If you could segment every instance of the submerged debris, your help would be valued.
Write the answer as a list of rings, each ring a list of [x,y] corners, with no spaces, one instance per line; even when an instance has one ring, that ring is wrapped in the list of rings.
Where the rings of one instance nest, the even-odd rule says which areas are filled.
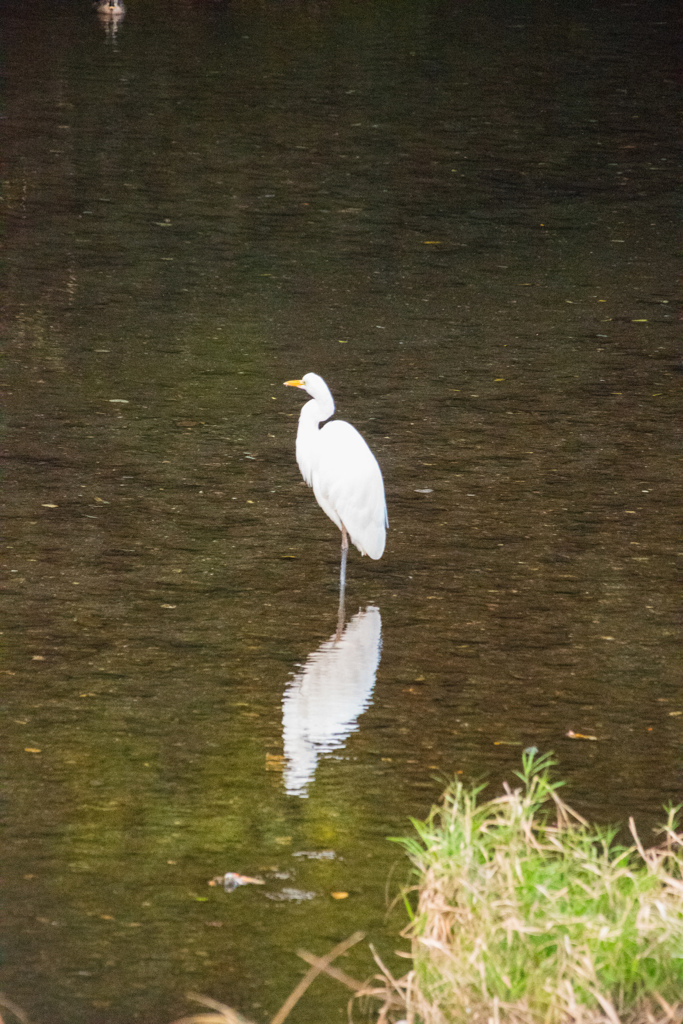
[[[315,899],[316,892],[300,890],[295,888],[285,887],[279,892],[267,893],[266,898],[276,901],[291,901],[300,902]]]
[[[292,857],[302,857],[307,859],[320,860],[330,860],[337,859],[337,855],[334,850],[308,851],[298,851],[293,853]]]
[[[231,892],[240,886],[249,884],[264,885],[264,880],[243,875],[233,872],[228,872],[223,875],[214,877],[207,883],[211,886],[215,886],[222,885],[226,892]]]

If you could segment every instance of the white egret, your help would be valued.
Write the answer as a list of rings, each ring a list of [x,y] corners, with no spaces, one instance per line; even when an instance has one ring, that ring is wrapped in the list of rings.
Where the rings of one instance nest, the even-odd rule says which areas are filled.
[[[321,429],[320,424],[332,416],[335,409],[333,397],[325,381],[316,373],[308,373],[301,379],[285,381],[285,385],[304,389],[313,398],[301,408],[296,443],[296,458],[304,480],[312,487],[318,504],[342,532],[340,586],[340,610],[343,604],[349,538],[361,553],[377,561],[384,552],[388,521],[382,473],[376,459],[361,434],[349,423],[339,420],[326,423]]]

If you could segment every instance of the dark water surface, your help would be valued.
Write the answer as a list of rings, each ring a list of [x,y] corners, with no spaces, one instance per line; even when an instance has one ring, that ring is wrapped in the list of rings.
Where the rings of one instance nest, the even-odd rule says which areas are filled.
[[[673,79],[674,5],[665,3],[249,2],[130,1],[126,19],[108,33],[87,2],[6,0],[2,9],[5,301],[3,327],[6,584],[2,641],[3,925],[0,988],[41,1024],[163,1024],[189,1011],[184,992],[199,990],[266,1022],[304,971],[297,947],[320,952],[362,927],[395,970],[401,910],[385,911],[407,870],[386,836],[407,831],[408,814],[424,815],[448,776],[510,778],[526,744],[555,751],[570,801],[595,821],[623,821],[633,813],[648,838],[664,801],[681,799],[683,709],[673,573],[680,503],[675,409],[680,376],[673,269],[677,130]],[[342,415],[364,432],[384,469],[391,527],[385,556],[378,564],[350,553],[345,646],[332,649],[340,537],[299,478],[293,448],[300,397],[281,382],[311,369],[328,379]],[[345,995],[338,984],[320,978],[290,1018],[304,1024],[345,1019]],[[206,881],[229,870],[266,880],[228,894]],[[356,947],[343,966],[361,978],[374,970],[367,947]]]

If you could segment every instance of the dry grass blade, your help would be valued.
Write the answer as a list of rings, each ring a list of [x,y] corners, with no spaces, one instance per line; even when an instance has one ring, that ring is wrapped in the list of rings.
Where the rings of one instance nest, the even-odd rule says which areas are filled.
[[[351,990],[357,992],[363,989],[364,985],[340,969],[333,966],[321,958],[317,957],[305,950],[298,950],[296,954],[310,965],[317,968],[322,972],[333,978]]]
[[[254,1022],[245,1017],[237,1011],[226,1005],[209,997],[194,993],[187,993],[186,998],[211,1008],[215,1012],[209,1013],[199,1013],[183,1017],[171,1023],[173,1024],[254,1024]]]
[[[611,1001],[606,998],[598,991],[594,989],[593,994],[603,1010],[608,1021],[612,1024],[622,1024]]]
[[[231,1019],[222,1014],[212,1013],[197,1013],[189,1016],[185,1016],[174,1021],[170,1024],[222,1024]]]
[[[19,1006],[2,993],[0,993],[0,1005],[11,1012],[22,1024],[30,1024],[29,1018],[20,1006]],[[4,1024],[2,1019],[0,1016],[0,1024]]]
[[[318,974],[335,959],[364,938],[364,932],[357,932],[333,948],[330,952],[320,959],[319,964],[311,968],[295,988],[272,1020],[270,1024],[282,1024],[293,1008]]]
[[[359,989],[355,994],[355,999],[372,998],[383,1002],[383,1011],[385,1012],[389,1009],[394,1009],[405,1010],[405,999],[396,995],[385,983],[374,987],[369,983]],[[378,981],[383,981],[382,976],[375,976]]]
[[[677,1012],[676,1007],[673,1007],[657,993],[655,993],[655,998],[665,1012],[666,1016],[663,1020],[663,1024],[668,1024],[668,1022],[676,1020],[677,1016]],[[679,1011],[678,1017],[679,1021],[683,1015]]]
[[[373,949],[373,955],[384,973],[376,976],[374,980],[384,983],[374,987],[368,980],[362,983],[348,975],[343,971],[329,964],[323,959],[315,956],[304,950],[298,950],[297,954],[308,963],[316,967],[351,990],[354,994],[349,1005],[349,1019],[351,1019],[351,1004],[358,999],[372,999],[379,1000],[382,1004],[379,1010],[376,1024],[388,1024],[387,1012],[398,1009],[402,1012],[405,1008],[405,1000],[401,995],[397,995],[393,989],[400,992],[400,984],[390,975]]]
[[[376,1024],[389,1024],[390,1020],[394,1020],[397,1012],[403,1014],[406,1009],[405,986],[411,976],[412,972],[404,978],[399,980],[395,979],[383,963],[372,945],[370,946],[373,956],[382,973],[377,975],[356,991],[352,1000],[376,999],[380,1001],[381,1005],[377,1012]],[[351,1004],[348,1011],[351,1019]],[[380,982],[373,986],[372,982]]]
[[[405,985],[403,979],[399,980],[395,979],[380,957],[373,945],[369,944],[374,959],[382,973],[378,978],[387,981],[387,1000],[391,1002],[395,1005],[405,1006]]]

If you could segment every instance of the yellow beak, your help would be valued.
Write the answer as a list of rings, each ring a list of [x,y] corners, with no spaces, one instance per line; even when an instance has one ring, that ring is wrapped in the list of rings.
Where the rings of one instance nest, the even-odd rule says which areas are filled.
[[[296,379],[292,379],[284,382],[284,386],[304,387],[304,383],[303,380]]]

